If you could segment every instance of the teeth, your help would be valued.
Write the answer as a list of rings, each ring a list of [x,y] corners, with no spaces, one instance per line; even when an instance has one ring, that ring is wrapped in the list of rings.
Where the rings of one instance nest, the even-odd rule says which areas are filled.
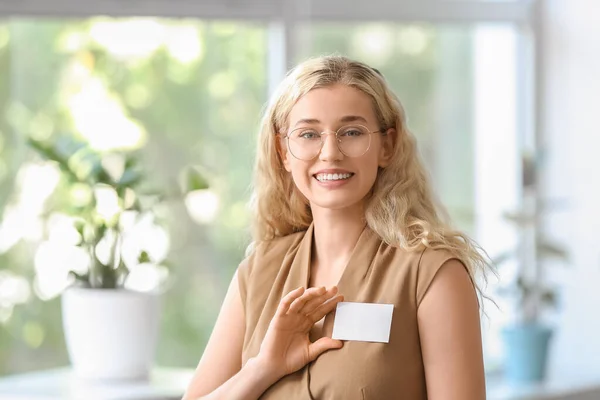
[[[316,176],[317,180],[322,181],[329,181],[344,180],[349,178],[353,175],[349,173],[341,174],[336,174],[317,174]]]

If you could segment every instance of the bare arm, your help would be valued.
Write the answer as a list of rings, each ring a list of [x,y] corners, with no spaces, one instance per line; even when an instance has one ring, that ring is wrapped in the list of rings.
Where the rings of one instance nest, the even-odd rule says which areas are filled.
[[[313,288],[306,290],[299,288],[286,295],[282,300],[265,336],[258,357],[249,360],[242,368],[242,349],[245,330],[245,317],[236,274],[232,280],[215,326],[205,350],[183,400],[256,399],[269,387],[283,376],[293,372],[315,359],[325,350],[342,347],[341,341],[323,338],[311,344],[307,335],[311,327],[324,316],[335,308],[338,302],[343,300],[342,296],[337,296],[337,289]]]
[[[260,385],[265,379],[255,367],[254,363],[249,363],[247,368],[242,372],[242,348],[245,331],[245,321],[243,307],[239,291],[237,271],[231,282],[213,330],[197,368],[184,398],[186,400],[196,399],[213,392],[236,374],[229,386],[250,387],[256,386],[258,390],[267,383]],[[215,395],[206,398],[219,398],[216,392]],[[249,392],[246,397],[251,397]],[[268,386],[262,389],[266,390]]]
[[[269,370],[267,365],[262,365],[261,361],[257,359],[250,359],[241,370],[216,389],[205,395],[198,396],[190,394],[186,394],[183,399],[186,400],[190,399],[199,400],[253,400],[258,399],[264,391],[279,379],[274,370]],[[201,378],[197,381],[201,382]]]
[[[425,369],[428,398],[432,400],[485,400],[485,379],[483,362],[479,308],[475,290],[464,266],[458,260],[450,260],[442,266],[430,286],[418,309],[418,322]]]

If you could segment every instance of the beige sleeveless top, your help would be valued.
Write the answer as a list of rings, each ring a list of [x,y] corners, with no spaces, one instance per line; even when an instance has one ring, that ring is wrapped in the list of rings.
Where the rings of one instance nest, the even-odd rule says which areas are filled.
[[[454,257],[450,252],[430,249],[412,253],[387,245],[367,227],[361,235],[338,285],[340,293],[344,295],[345,301],[356,302],[394,304],[389,343],[346,341],[341,349],[327,351],[314,361],[298,371],[279,380],[262,395],[261,399],[302,400],[407,399],[414,400],[427,399],[424,373],[417,319],[417,308],[436,273],[444,263]],[[282,297],[297,287],[307,286],[309,279],[313,229],[312,224],[306,231],[293,234],[259,245],[246,264],[238,270],[239,287],[245,311],[246,328],[242,356],[244,364],[257,354],[270,322]],[[335,311],[325,317],[322,335],[331,337]]]

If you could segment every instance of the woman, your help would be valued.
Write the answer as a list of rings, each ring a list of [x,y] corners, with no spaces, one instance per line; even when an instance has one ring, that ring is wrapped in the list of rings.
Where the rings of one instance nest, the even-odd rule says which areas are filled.
[[[212,334],[184,399],[379,399],[484,400],[485,389],[478,302],[475,275],[487,267],[475,244],[466,236],[449,228],[440,218],[424,168],[418,158],[414,137],[408,132],[402,107],[379,72],[363,64],[336,55],[308,60],[291,71],[276,92],[262,120],[255,173],[254,248],[235,273]],[[391,324],[387,326],[388,341],[332,340],[336,306],[343,300],[350,303],[393,304]]]

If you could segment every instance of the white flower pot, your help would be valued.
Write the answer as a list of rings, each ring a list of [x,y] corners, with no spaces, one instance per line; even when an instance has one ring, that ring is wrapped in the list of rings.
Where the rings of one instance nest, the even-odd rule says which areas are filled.
[[[99,289],[69,288],[62,295],[63,326],[68,353],[75,373],[79,378],[93,380],[111,380],[118,379],[127,380],[146,379],[153,363],[158,334],[160,305],[159,294],[137,292],[121,289]]]

